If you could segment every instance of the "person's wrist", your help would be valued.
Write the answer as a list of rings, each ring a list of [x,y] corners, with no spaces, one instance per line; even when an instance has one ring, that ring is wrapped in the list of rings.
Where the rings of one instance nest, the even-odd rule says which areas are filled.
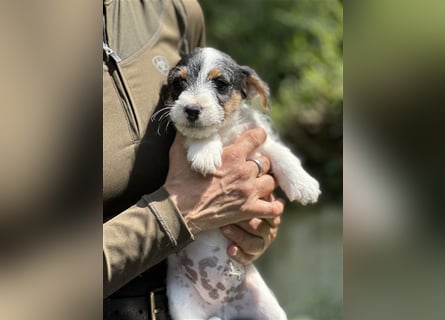
[[[186,224],[190,232],[194,235],[195,235],[201,231],[201,230],[191,218],[187,210],[185,210],[179,205],[177,192],[175,192],[174,188],[167,184],[164,184],[164,189],[169,193],[169,197],[170,199],[179,211],[183,217],[184,221]]]
[[[170,199],[179,210],[179,208],[177,199],[177,195],[176,194],[171,192],[165,185],[164,187],[167,191],[169,193],[169,197]]]
[[[181,213],[184,217],[185,209],[183,206],[183,203],[179,203],[179,194],[174,188],[167,184],[165,184],[164,187],[164,189],[168,192],[170,200],[171,200]]]
[[[185,216],[184,215],[184,219],[191,233],[194,235],[198,234],[198,233],[203,230],[191,219],[189,215]]]

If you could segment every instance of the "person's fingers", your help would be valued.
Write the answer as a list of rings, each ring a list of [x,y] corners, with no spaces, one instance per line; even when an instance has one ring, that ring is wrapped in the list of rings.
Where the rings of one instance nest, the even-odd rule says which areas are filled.
[[[241,206],[241,210],[245,213],[246,219],[257,218],[274,218],[281,215],[284,209],[284,202],[281,198],[274,201],[267,201],[260,199],[256,200],[245,204]]]
[[[244,253],[251,255],[255,255],[260,254],[264,251],[266,244],[267,232],[265,230],[261,231],[265,234],[263,238],[263,236],[259,230],[258,235],[251,233],[247,232],[242,228],[237,225],[229,225],[221,228],[223,235],[230,240],[239,247],[241,248]]]
[[[246,161],[246,165],[247,165],[253,169],[251,169],[252,175],[252,176],[257,177],[266,174],[270,171],[270,167],[271,167],[270,161],[267,157],[261,156],[251,156],[253,157],[249,157]],[[253,160],[259,161],[259,164],[258,164]]]
[[[261,219],[268,223],[271,227],[278,227],[280,225],[281,221],[281,216],[277,216],[279,217],[276,217],[272,219],[268,218],[270,219]]]
[[[240,155],[246,158],[255,151],[258,147],[262,145],[266,139],[267,135],[263,128],[255,128],[245,132],[243,135],[236,140],[233,146],[239,150]]]
[[[278,225],[273,225],[275,226],[270,225],[268,219],[263,219],[255,218],[248,221],[242,221],[236,224],[236,225],[247,233],[255,236],[260,237],[263,239],[262,247],[259,249],[263,250],[269,246],[272,241],[276,238],[278,231]],[[251,254],[255,254],[257,252],[254,250],[250,250],[247,247],[244,251]],[[240,243],[239,243],[243,250],[244,246]],[[256,245],[254,242],[252,245]]]
[[[184,144],[185,138],[179,133],[177,133],[173,142],[170,148],[170,157],[172,157],[174,159],[179,156],[184,157],[185,157],[185,153]]]
[[[183,144],[185,140],[185,137],[179,132],[177,132],[175,136],[174,142],[177,143]]]
[[[227,249],[227,254],[234,260],[239,263],[244,265],[248,265],[254,262],[258,257],[258,255],[250,255],[244,252],[241,248],[234,244],[231,244]]]
[[[268,219],[252,218],[254,219],[243,221],[242,221],[236,224],[236,226],[240,228],[246,232],[252,235],[254,235],[266,239],[270,236],[271,230],[271,229],[275,229],[278,227],[274,226],[271,226],[267,220],[270,220]]]
[[[254,185],[257,190],[258,199],[259,198],[266,198],[276,189],[278,185],[275,179],[270,175],[266,174],[254,180]]]
[[[276,216],[278,217],[270,218],[263,218],[262,220],[266,221],[271,227],[277,227],[280,225],[281,221],[281,216]],[[274,201],[278,200],[285,204],[286,202],[285,200],[280,198],[276,198],[274,194],[272,193],[268,195],[264,197],[263,196],[263,200],[270,201]]]

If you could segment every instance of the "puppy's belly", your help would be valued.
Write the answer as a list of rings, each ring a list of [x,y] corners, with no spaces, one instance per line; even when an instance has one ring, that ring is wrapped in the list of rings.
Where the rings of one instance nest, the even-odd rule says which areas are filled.
[[[169,257],[169,264],[176,267],[179,277],[174,280],[177,286],[197,291],[203,300],[211,304],[224,304],[232,301],[237,298],[239,288],[245,279],[246,270],[244,266],[230,259],[226,252],[227,247],[229,243],[218,230],[214,231],[203,232],[196,237],[195,241],[182,250],[177,254]]]

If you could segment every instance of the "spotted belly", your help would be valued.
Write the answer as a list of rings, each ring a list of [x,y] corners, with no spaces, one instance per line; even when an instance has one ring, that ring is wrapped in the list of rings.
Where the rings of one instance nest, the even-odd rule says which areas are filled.
[[[219,239],[223,235],[219,235],[217,243],[207,241],[209,237],[204,237],[191,245],[179,252],[177,256],[178,268],[191,285],[196,289],[204,300],[212,304],[216,302],[225,303],[243,298],[242,285],[244,281],[246,273],[246,269],[244,265],[240,264],[233,260],[227,255],[226,250],[228,243],[225,239]]]

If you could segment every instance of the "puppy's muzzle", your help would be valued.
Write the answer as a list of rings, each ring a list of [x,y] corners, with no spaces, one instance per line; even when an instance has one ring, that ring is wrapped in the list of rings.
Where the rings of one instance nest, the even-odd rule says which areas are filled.
[[[184,111],[188,120],[191,122],[193,122],[197,120],[202,110],[202,108],[200,105],[196,104],[191,104],[184,107]]]

